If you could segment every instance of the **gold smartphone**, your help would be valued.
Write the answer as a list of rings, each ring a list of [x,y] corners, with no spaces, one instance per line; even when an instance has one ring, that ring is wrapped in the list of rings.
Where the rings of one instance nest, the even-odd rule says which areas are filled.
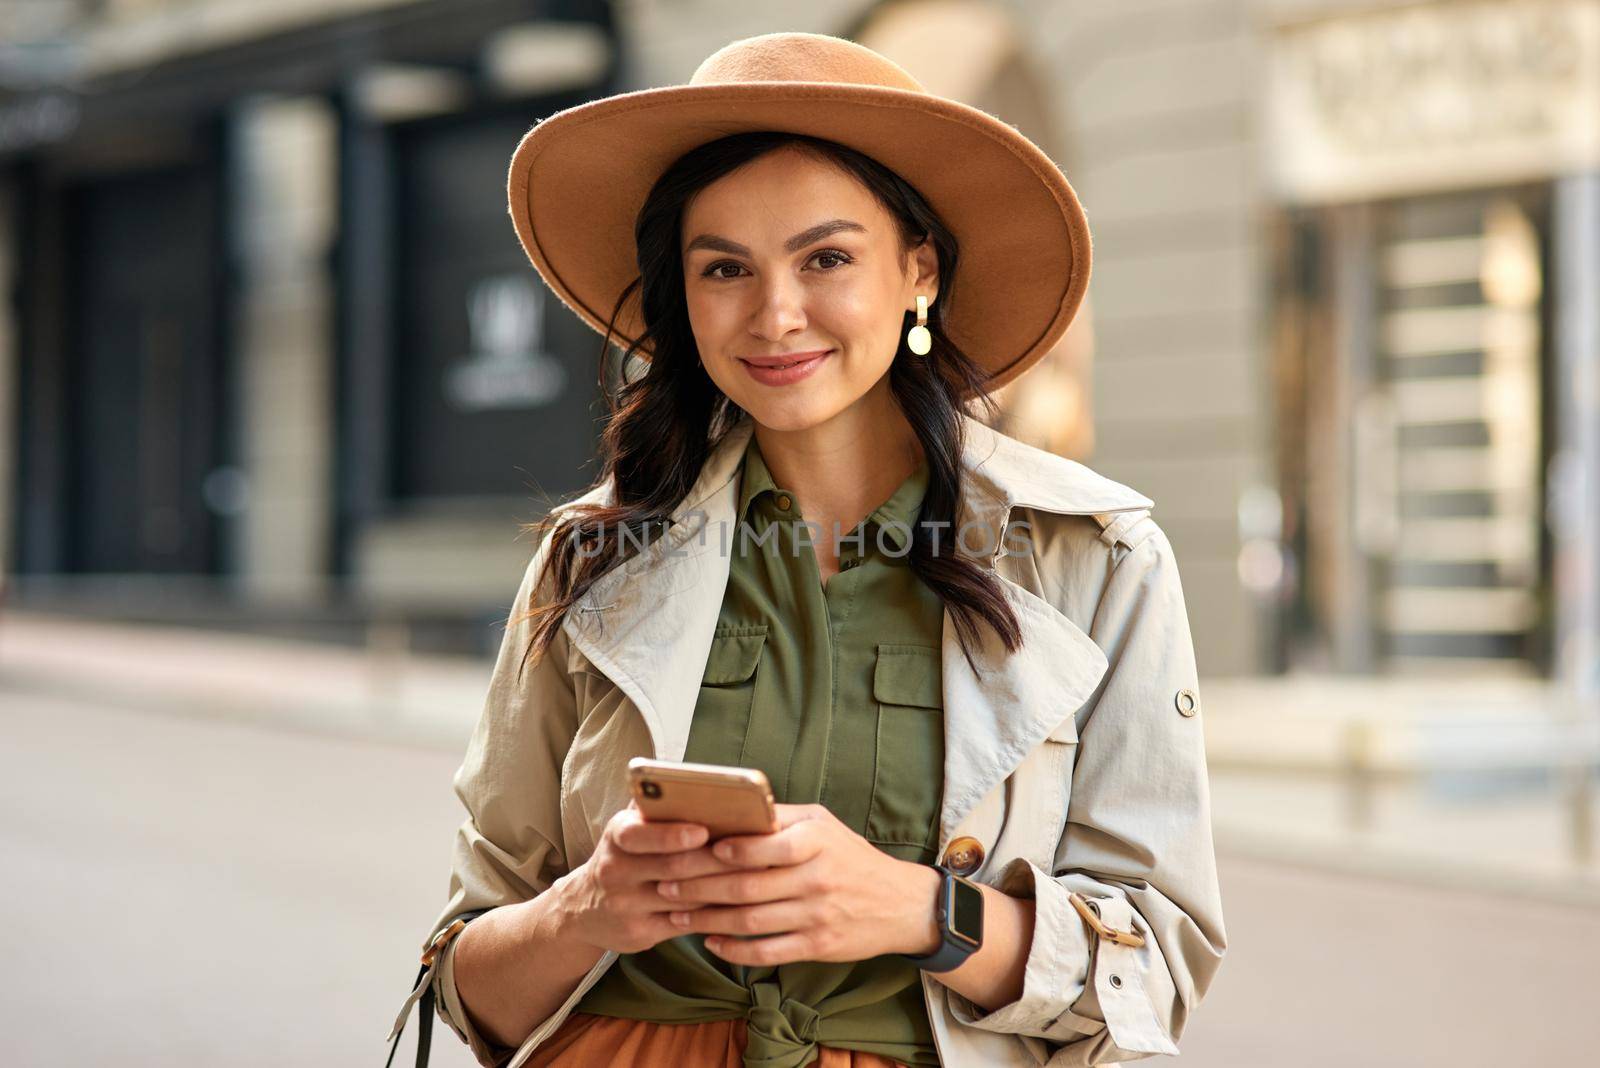
[[[629,761],[628,770],[632,795],[645,820],[697,822],[707,826],[712,841],[730,835],[769,833],[778,830],[777,817],[769,781],[761,770],[709,764],[665,762],[637,756]]]

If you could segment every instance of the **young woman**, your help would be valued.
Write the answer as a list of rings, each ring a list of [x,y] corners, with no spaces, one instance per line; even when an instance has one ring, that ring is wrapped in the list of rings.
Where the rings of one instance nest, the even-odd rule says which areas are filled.
[[[527,253],[551,288],[594,328],[627,343],[627,379],[613,399],[597,485],[544,520],[455,789],[469,812],[457,838],[448,903],[429,933],[414,999],[426,996],[484,1066],[1084,1065],[1171,1052],[1224,954],[1193,650],[1173,552],[1143,496],[1080,465],[997,434],[971,413],[1060,339],[1087,285],[1090,245],[1083,213],[1060,170],[1008,124],[928,92],[886,58],[836,37],[779,33],[735,42],[707,59],[687,85],[609,97],[544,119],[519,144],[509,172],[510,212]],[[703,825],[643,822],[628,797],[625,764],[637,755],[762,769],[779,803],[780,830],[708,843]]]

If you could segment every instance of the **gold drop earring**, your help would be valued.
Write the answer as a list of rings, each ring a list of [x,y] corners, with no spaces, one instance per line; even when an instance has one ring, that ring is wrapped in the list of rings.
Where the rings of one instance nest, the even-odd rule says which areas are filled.
[[[927,327],[927,306],[928,300],[925,295],[918,295],[916,299],[917,313],[917,322],[907,332],[906,342],[909,349],[918,356],[925,356],[931,351],[932,343],[931,333]]]

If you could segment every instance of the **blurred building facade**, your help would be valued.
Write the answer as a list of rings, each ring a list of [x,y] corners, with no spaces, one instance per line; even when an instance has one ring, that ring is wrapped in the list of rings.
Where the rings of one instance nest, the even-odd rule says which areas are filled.
[[[0,320],[3,551],[14,603],[82,608],[162,604],[227,618],[498,617],[527,557],[515,525],[593,478],[598,340],[544,289],[516,245],[502,202],[504,165],[518,136],[541,115],[598,94],[684,80],[707,53],[740,36],[788,28],[842,34],[881,50],[937,91],[1002,115],[1058,159],[1088,208],[1097,246],[1090,305],[1050,360],[1003,394],[1003,427],[1151,495],[1179,554],[1203,673],[1485,671],[1596,681],[1600,355],[1600,0],[1340,4],[1315,0],[917,0],[771,5],[708,1],[371,0],[29,3],[0,24],[0,283],[13,296]]]
[[[12,90],[4,110],[6,241],[14,271],[10,357],[18,417],[5,436],[12,466],[7,553],[15,603],[358,635],[376,618],[431,623],[440,637],[500,617],[525,551],[516,523],[536,518],[541,502],[583,487],[596,436],[596,339],[531,274],[506,218],[502,187],[509,151],[536,116],[618,89],[620,51],[610,5],[586,0],[352,0],[271,5],[140,1],[81,5],[51,48],[12,46],[9,66],[41,84]]]

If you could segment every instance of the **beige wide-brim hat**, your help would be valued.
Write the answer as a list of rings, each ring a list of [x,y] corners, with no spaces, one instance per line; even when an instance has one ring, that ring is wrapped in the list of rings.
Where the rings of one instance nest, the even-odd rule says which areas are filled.
[[[635,218],[656,180],[675,160],[698,145],[738,132],[769,130],[803,133],[841,143],[874,158],[915,187],[954,233],[960,247],[958,273],[943,311],[946,336],[993,376],[990,390],[1010,381],[1041,359],[1064,334],[1083,298],[1090,274],[1091,238],[1083,210],[1065,175],[1039,147],[1006,122],[979,109],[930,93],[904,69],[871,49],[838,37],[785,31],[736,40],[704,59],[687,84],[616,94],[556,112],[525,133],[511,158],[508,179],[509,210],[522,245],[543,279],[564,303],[601,334],[622,290],[639,274],[634,236]],[[636,294],[617,316],[615,341],[632,346],[644,327]]]

